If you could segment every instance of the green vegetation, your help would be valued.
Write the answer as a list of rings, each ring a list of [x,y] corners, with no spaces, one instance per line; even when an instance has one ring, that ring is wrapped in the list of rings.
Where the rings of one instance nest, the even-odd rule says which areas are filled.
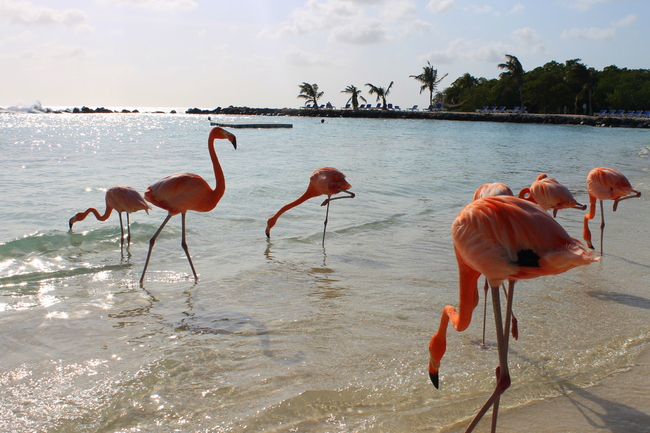
[[[411,78],[413,78],[422,83],[420,90],[420,94],[425,90],[429,90],[429,104],[433,106],[434,100],[434,94],[438,84],[449,74],[446,74],[439,79],[437,78],[438,74],[437,69],[434,69],[430,62],[427,62],[427,66],[423,66],[423,73],[416,75],[410,75]]]
[[[505,71],[496,79],[477,78],[474,85],[466,85],[464,80],[457,80],[437,96],[448,104],[460,104],[455,111],[474,111],[475,107],[489,106],[526,107],[527,112],[549,114],[592,114],[601,110],[650,110],[650,70],[644,69],[633,70],[612,65],[605,68],[601,71],[586,66],[578,59],[567,60],[564,64],[553,61],[529,71],[524,71],[516,57],[508,55],[508,61],[497,66]]]
[[[387,111],[387,103],[386,98],[390,92],[390,90],[393,84],[392,80],[387,88],[379,87],[367,82],[366,86],[370,86],[369,94],[376,94],[377,101],[382,100],[382,109]]]
[[[345,104],[351,103],[354,110],[356,110],[359,108],[359,104],[358,100],[360,99],[367,103],[367,101],[364,97],[360,95],[362,90],[353,85],[348,85],[345,90],[341,91],[341,93],[346,93],[352,95]]]
[[[553,114],[591,114],[604,110],[650,110],[650,70],[620,68],[614,65],[605,67],[602,71],[586,66],[579,58],[560,63],[553,61],[526,72],[517,57],[506,53],[506,61],[496,66],[503,71],[497,79],[476,78],[467,73],[457,79],[446,89],[436,93],[437,86],[448,74],[438,78],[438,71],[428,61],[421,74],[408,76],[422,83],[420,93],[428,89],[430,105],[441,102],[447,110],[462,112],[473,112],[479,107],[520,107],[530,113]],[[316,84],[302,83],[299,97],[318,107],[317,101],[323,94]],[[367,83],[370,95],[376,94],[377,101],[382,101],[382,109],[387,110],[387,97],[393,84],[392,80],[386,89]],[[351,95],[347,103],[351,103],[354,110],[358,109],[358,99],[366,101],[358,87],[351,85],[341,92]]]
[[[304,81],[299,87],[301,91],[297,98],[301,98],[305,99],[305,104],[313,104],[313,109],[318,109],[318,99],[325,93],[318,91],[318,84],[310,84]]]

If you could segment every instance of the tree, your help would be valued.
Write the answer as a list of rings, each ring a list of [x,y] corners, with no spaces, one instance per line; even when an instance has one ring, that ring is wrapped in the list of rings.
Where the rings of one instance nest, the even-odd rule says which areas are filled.
[[[357,110],[359,105],[358,99],[360,99],[367,103],[367,100],[359,94],[363,91],[357,88],[353,85],[348,85],[344,91],[340,91],[343,93],[351,94],[351,96],[346,103],[351,103],[354,110]]]
[[[478,80],[474,77],[468,73],[465,73],[462,77],[458,78],[452,85],[452,86],[460,88],[469,91],[470,102],[470,106],[472,112],[475,108],[474,103],[473,88],[478,85]]]
[[[387,88],[378,87],[372,84],[368,83],[365,85],[370,87],[369,93],[378,95],[376,101],[382,100],[382,109],[387,110],[387,105],[386,98],[390,92],[390,90],[393,84],[392,80]]]
[[[318,84],[311,84],[304,82],[300,85],[299,85],[301,92],[297,97],[305,99],[305,104],[312,103],[314,108],[318,110],[318,99],[323,96],[324,92],[318,92]]]
[[[574,113],[577,113],[583,100],[584,100],[587,95],[588,114],[592,115],[592,93],[594,82],[592,69],[588,69],[584,64],[580,63],[581,59],[566,60],[566,72],[565,79],[569,85],[577,88],[578,90],[574,102]]]
[[[500,78],[512,85],[514,84],[518,88],[519,92],[521,108],[523,111],[524,107],[523,92],[524,72],[523,68],[517,57],[509,54],[505,54],[509,61],[499,64],[498,68],[506,71],[500,74]]]
[[[422,83],[422,85],[420,88],[420,94],[425,90],[429,90],[430,95],[429,102],[430,105],[433,105],[434,101],[433,96],[437,86],[448,74],[446,74],[439,79],[437,77],[439,72],[427,61],[428,66],[423,66],[423,73],[418,75],[409,75],[413,78]]]

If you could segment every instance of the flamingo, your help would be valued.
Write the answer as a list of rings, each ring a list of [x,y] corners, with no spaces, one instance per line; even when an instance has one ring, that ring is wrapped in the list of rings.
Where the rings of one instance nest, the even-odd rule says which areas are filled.
[[[201,212],[208,212],[215,208],[225,192],[225,178],[214,148],[214,139],[228,139],[237,149],[236,136],[220,127],[215,127],[210,132],[208,139],[208,149],[213,165],[216,182],[216,188],[212,189],[208,183],[201,177],[195,174],[187,173],[177,173],[163,178],[148,187],[145,193],[145,199],[155,205],[168,211],[168,215],[150,240],[148,253],[140,281],[141,286],[143,284],[153,247],[158,236],[172,216],[180,213],[182,221],[182,238],[181,245],[187,257],[195,279],[199,280],[190,256],[186,242],[186,211],[191,210]]]
[[[510,196],[514,196],[512,191],[506,184],[495,182],[497,183],[487,183],[482,185],[475,191],[473,201],[483,197],[505,195]],[[487,304],[487,294],[489,288],[487,278],[484,285],[484,304],[483,315],[482,338],[481,348],[485,348],[489,347],[485,343],[486,320]],[[512,322],[512,334],[514,339],[518,340],[518,331],[517,320],[513,313]],[[505,285],[502,285],[505,294]]]
[[[85,219],[91,212],[100,221],[106,221],[110,216],[113,210],[117,211],[119,216],[121,233],[121,245],[123,245],[124,235],[122,212],[126,212],[127,226],[127,242],[130,246],[131,233],[130,235],[130,223],[129,214],[143,209],[147,214],[151,207],[145,200],[140,193],[131,187],[118,185],[108,189],[105,196],[106,210],[102,216],[95,208],[88,208],[86,211],[75,214],[69,221],[69,228],[72,229],[74,223]]]
[[[583,237],[590,249],[594,248],[591,241],[591,233],[588,226],[588,221],[594,218],[596,213],[596,200],[600,200],[601,226],[600,250],[602,256],[603,246],[603,234],[605,225],[603,207],[603,200],[614,200],[613,211],[616,211],[620,201],[631,198],[640,197],[642,193],[632,188],[627,178],[619,171],[612,168],[602,167],[591,169],[586,180],[590,201],[590,212],[584,216],[584,222]]]
[[[486,277],[491,288],[496,326],[499,362],[496,372],[496,388],[465,431],[470,433],[493,405],[492,432],[496,430],[499,401],[501,395],[510,385],[510,377],[507,364],[509,327],[515,282],[521,279],[530,279],[545,275],[559,274],[575,267],[594,262],[601,259],[579,241],[570,237],[562,227],[546,212],[536,205],[525,200],[507,196],[483,197],[468,204],[459,214],[452,226],[452,236],[459,269],[460,304],[457,311],[451,304],[444,308],[438,330],[431,340],[429,346],[430,357],[429,374],[434,386],[438,389],[440,362],[446,350],[446,334],[449,320],[457,331],[464,331],[470,324],[473,310],[479,302],[477,281],[481,274]],[[508,290],[505,321],[502,321],[499,286],[508,279]]]
[[[316,170],[312,173],[308,187],[304,194],[292,202],[284,206],[272,217],[268,219],[265,232],[267,237],[270,237],[270,230],[276,224],[277,220],[283,213],[311,198],[322,195],[327,195],[328,198],[320,205],[322,206],[327,205],[326,215],[324,223],[323,239],[322,242],[324,246],[325,232],[328,220],[329,204],[333,200],[345,198],[354,198],[355,194],[349,190],[352,186],[345,180],[346,176],[340,171],[331,167],[324,167]],[[349,195],[333,198],[330,197],[341,192]]]
[[[550,178],[545,174],[540,174],[532,184],[530,188],[525,188],[520,191],[518,197],[523,198],[539,205],[545,210],[553,209],[553,217],[556,217],[557,211],[561,209],[572,208],[584,210],[588,207],[579,203],[575,200],[568,188],[560,183],[554,178]]]

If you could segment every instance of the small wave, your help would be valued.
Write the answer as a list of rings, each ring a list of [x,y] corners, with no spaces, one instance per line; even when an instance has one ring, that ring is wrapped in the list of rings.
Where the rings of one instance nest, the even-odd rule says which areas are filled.
[[[49,108],[43,108],[40,101],[36,101],[28,105],[22,105],[12,106],[5,108],[0,108],[0,112],[7,113],[50,113],[53,111]]]

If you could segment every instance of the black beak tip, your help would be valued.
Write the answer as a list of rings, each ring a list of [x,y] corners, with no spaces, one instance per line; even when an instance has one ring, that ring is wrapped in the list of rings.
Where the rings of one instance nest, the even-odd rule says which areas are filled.
[[[439,375],[436,373],[429,373],[429,374],[431,381],[436,389],[439,389]]]

